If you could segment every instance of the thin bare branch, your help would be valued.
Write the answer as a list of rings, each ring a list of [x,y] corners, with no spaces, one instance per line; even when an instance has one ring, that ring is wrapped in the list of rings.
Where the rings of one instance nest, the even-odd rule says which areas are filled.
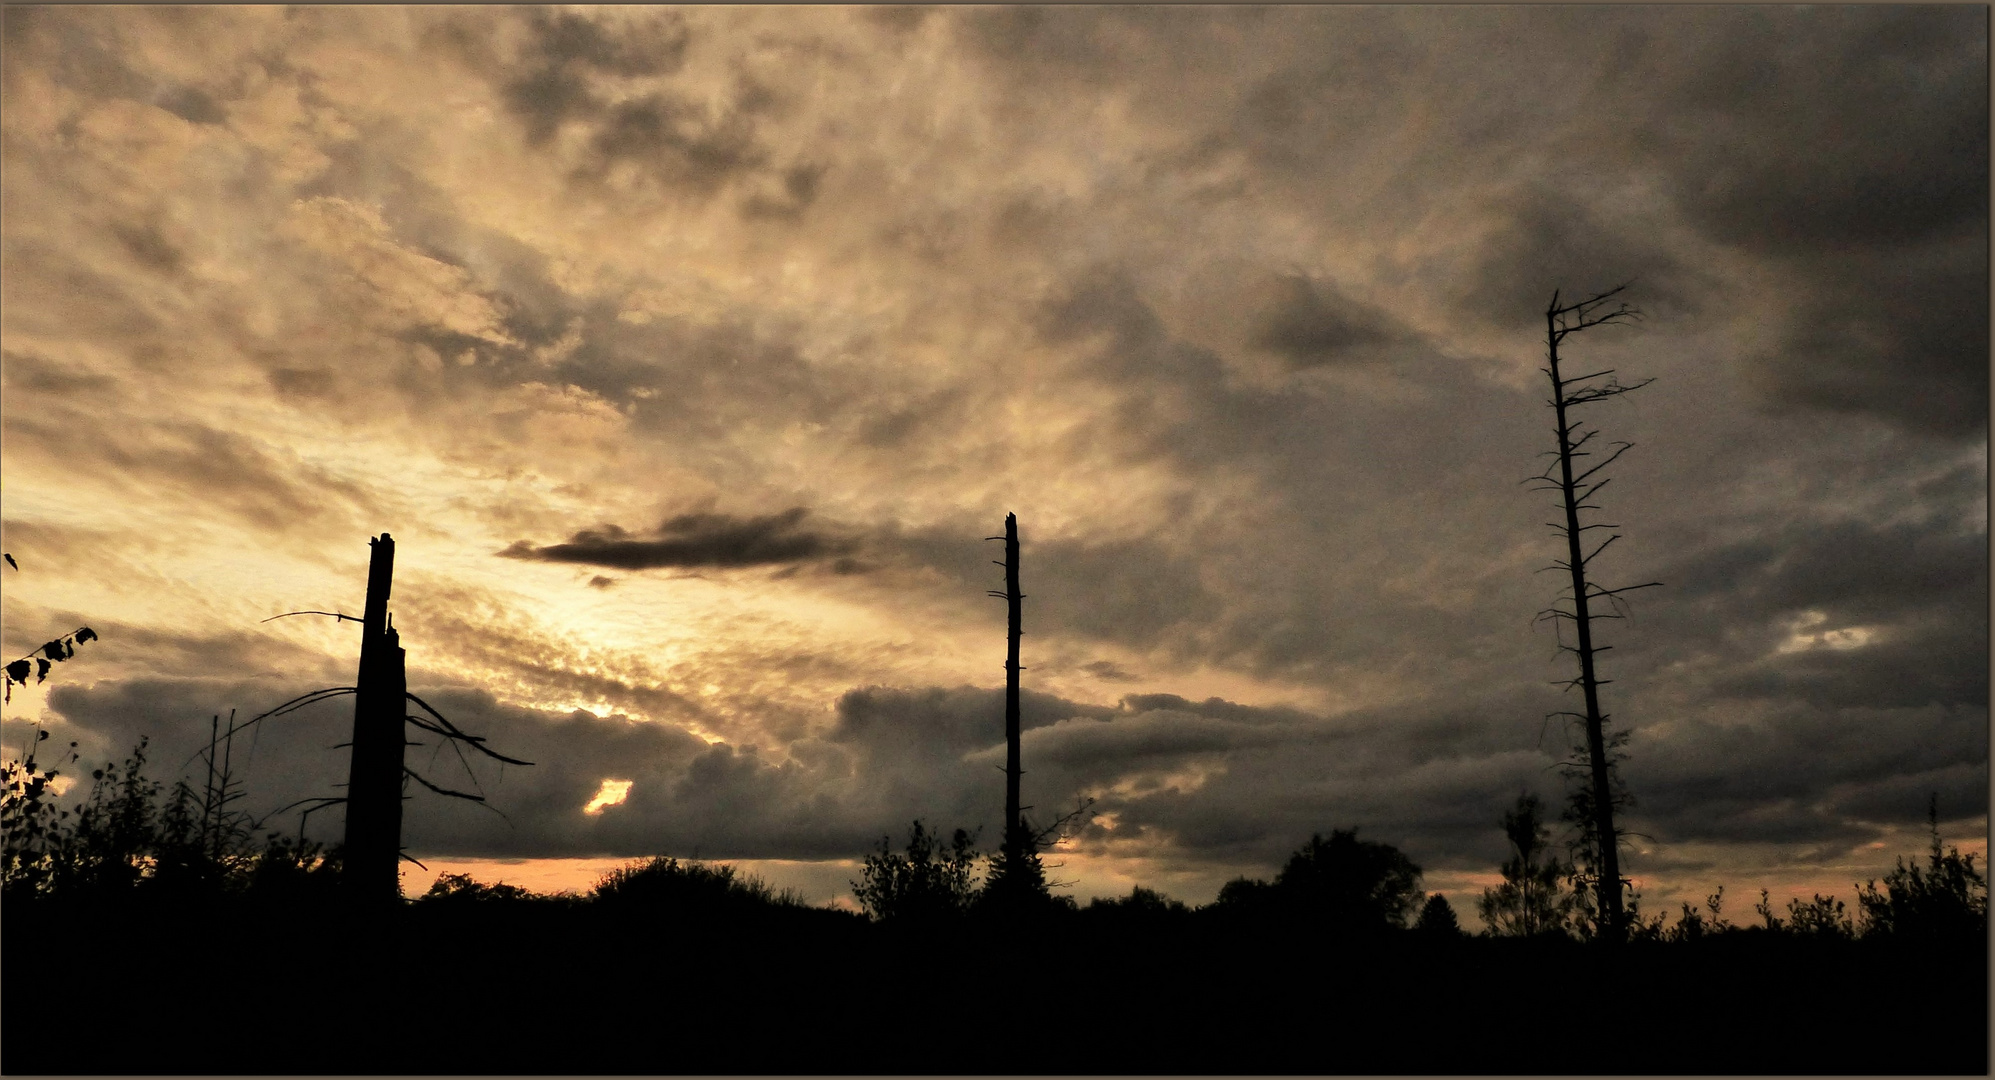
[[[1575,484],[1583,482],[1601,469],[1611,464],[1635,444],[1627,442],[1615,443],[1616,448],[1607,458],[1589,468],[1574,478]]]
[[[421,698],[411,692],[405,694],[407,699],[414,702],[438,721],[447,730],[442,733],[453,739],[467,743],[483,754],[506,763],[521,765],[530,765],[534,763],[506,756],[484,746],[485,738],[464,733]]]
[[[364,622],[362,618],[354,616],[347,616],[342,613],[313,610],[306,610],[282,613],[260,621],[262,624],[280,618],[301,615],[316,615],[332,617],[340,621]]]
[[[356,687],[333,687],[316,690],[289,700],[238,725],[232,725],[226,734],[231,736],[250,727],[267,718],[286,714],[316,703],[356,692]],[[198,751],[184,762],[181,768],[185,769],[204,753],[204,749]]]
[[[1597,597],[1602,596],[1616,596],[1620,594],[1645,588],[1663,586],[1663,582],[1650,582],[1642,584],[1622,587],[1615,589],[1597,589],[1599,587],[1588,585],[1596,591],[1589,592],[1589,596]]]
[[[482,803],[486,801],[482,795],[467,793],[441,787],[431,782],[405,766],[403,770],[404,775],[416,781],[436,793],[447,796]]]
[[[1633,384],[1611,383],[1605,386],[1581,390],[1566,396],[1562,399],[1565,406],[1572,407],[1619,396],[1642,388],[1654,381],[1652,378]]]
[[[272,811],[270,816],[284,813],[293,808],[310,803],[316,803],[327,805],[342,803],[347,801],[345,797],[314,797],[298,800]]]

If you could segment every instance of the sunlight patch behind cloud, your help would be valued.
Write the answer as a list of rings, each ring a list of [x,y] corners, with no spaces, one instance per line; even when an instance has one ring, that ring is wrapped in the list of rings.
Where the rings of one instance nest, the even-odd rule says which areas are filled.
[[[583,814],[598,815],[607,807],[623,804],[635,782],[629,780],[604,779],[595,797],[583,809]]]
[[[1789,636],[1775,651],[1780,655],[1822,649],[1845,651],[1861,648],[1871,643],[1877,637],[1872,629],[1860,626],[1853,626],[1830,629],[1820,629],[1828,620],[1827,613],[1810,610],[1791,623]]]

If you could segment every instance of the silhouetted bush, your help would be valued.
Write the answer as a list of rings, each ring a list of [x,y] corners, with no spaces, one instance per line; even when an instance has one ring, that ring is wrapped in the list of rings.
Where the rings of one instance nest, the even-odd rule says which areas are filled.
[[[1647,936],[1678,942],[1693,941],[1711,935],[1729,932],[1736,929],[1722,914],[1724,888],[1721,884],[1716,892],[1707,897],[1702,912],[1685,901],[1681,905],[1681,913],[1677,923],[1659,935],[1651,934]]]
[[[1154,890],[1137,885],[1126,898],[1096,897],[1079,910],[1089,925],[1114,927],[1125,930],[1147,932],[1164,932],[1182,925],[1194,914],[1189,906]]]
[[[791,893],[778,894],[758,878],[739,874],[733,865],[681,861],[673,857],[660,856],[614,869],[599,879],[590,896],[593,905],[609,911],[666,911],[707,914],[744,913],[800,905]]]
[[[90,786],[75,805],[61,806],[52,786],[60,770],[43,771],[33,756],[0,764],[0,893],[15,899],[32,897],[61,900],[120,900],[137,894],[188,899],[249,894],[269,899],[326,894],[337,883],[338,852],[270,833],[259,846],[246,816],[222,812],[221,789],[211,787],[200,794],[213,812],[195,814],[195,792],[185,782],[176,784],[171,798],[162,801],[163,785],[145,776],[147,742],[142,739],[123,763],[92,770]]]
[[[1938,829],[1936,805],[1930,813],[1931,844],[1925,870],[1901,857],[1880,891],[1874,879],[1859,888],[1857,898],[1863,921],[1864,933],[1909,938],[1966,938],[1987,935],[1988,887],[1985,877],[1975,866],[1975,854],[1961,855],[1957,847],[1944,850]]]
[[[479,882],[468,874],[445,873],[440,875],[418,902],[432,904],[456,904],[530,901],[539,898],[529,890],[502,882],[491,884]]]
[[[939,834],[928,831],[919,819],[913,821],[904,852],[894,852],[888,837],[881,837],[878,850],[865,858],[861,881],[851,882],[853,891],[870,920],[893,922],[929,922],[967,914],[978,896],[973,869],[979,856],[971,833],[959,828],[954,831],[946,848]]]
[[[1855,935],[1853,924],[1844,904],[1840,899],[1815,894],[1812,901],[1804,904],[1799,898],[1789,901],[1787,927],[1790,933],[1816,938],[1849,939]]]

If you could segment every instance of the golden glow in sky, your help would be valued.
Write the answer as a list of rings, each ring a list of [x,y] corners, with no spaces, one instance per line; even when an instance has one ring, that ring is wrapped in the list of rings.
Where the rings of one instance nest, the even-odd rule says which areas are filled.
[[[1952,836],[1986,833],[1986,152],[1961,155],[1962,130],[1986,139],[1985,11],[1965,10],[1335,8],[7,8],[0,128],[0,404],[8,657],[86,623],[101,634],[40,686],[17,687],[0,738],[39,722],[100,760],[149,735],[162,770],[186,757],[210,718],[353,680],[352,624],[275,613],[360,610],[370,535],[397,540],[393,609],[418,694],[532,767],[461,766],[439,746],[411,751],[428,779],[478,785],[499,812],[411,800],[405,842],[436,860],[597,860],[658,854],[844,867],[914,820],[998,832],[1004,627],[993,533],[1016,511],[1023,531],[1027,802],[1052,815],[1091,795],[1101,816],[1068,845],[1076,879],[1103,891],[1139,881],[1200,901],[1237,873],[1265,874],[1312,833],[1353,826],[1409,852],[1436,888],[1468,890],[1505,855],[1497,817],[1522,788],[1558,799],[1562,657],[1532,616],[1557,596],[1544,499],[1520,487],[1550,439],[1538,369],[1548,296],[1629,282],[1647,321],[1588,340],[1577,359],[1657,382],[1595,418],[1634,444],[1604,498],[1625,536],[1599,566],[1610,580],[1661,580],[1612,631],[1610,698],[1651,849],[1631,857],[1655,897],[1805,880],[1876,861],[1937,792]],[[340,783],[341,706],[323,705],[260,727],[249,787],[270,810]],[[1734,51],[1758,44],[1786,58],[1748,86]],[[1914,42],[1902,65],[1878,57],[1877,40]]]

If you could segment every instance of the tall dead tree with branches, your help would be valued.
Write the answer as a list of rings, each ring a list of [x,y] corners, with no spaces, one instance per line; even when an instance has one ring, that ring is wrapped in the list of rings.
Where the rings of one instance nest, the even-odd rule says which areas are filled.
[[[301,816],[335,805],[345,804],[347,817],[341,853],[343,880],[351,896],[361,903],[390,902],[400,897],[399,862],[405,858],[400,845],[403,793],[408,779],[438,794],[483,803],[483,795],[444,788],[416,773],[405,763],[409,724],[439,737],[457,753],[468,774],[461,745],[505,764],[532,765],[489,749],[483,737],[467,734],[407,688],[406,656],[388,609],[392,588],[395,546],[390,534],[370,539],[371,555],[365,605],[360,620],[339,612],[299,611],[273,616],[320,615],[363,624],[356,686],[325,688],[294,698],[228,731],[230,736],[260,721],[350,693],[356,697],[347,795],[305,799],[277,811],[310,805]],[[409,715],[408,703],[416,704],[427,716]]]
[[[1633,445],[1622,441],[1590,450],[1599,431],[1573,418],[1572,410],[1638,390],[1653,380],[1622,385],[1611,368],[1569,378],[1561,370],[1560,346],[1569,336],[1599,326],[1640,320],[1640,312],[1617,299],[1625,285],[1566,304],[1556,291],[1546,311],[1548,376],[1554,393],[1548,403],[1555,412],[1557,447],[1546,454],[1556,459],[1532,480],[1541,485],[1533,490],[1559,492],[1563,513],[1562,521],[1547,524],[1565,540],[1566,557],[1549,566],[1569,572],[1572,591],[1538,616],[1559,628],[1559,650],[1576,656],[1580,674],[1560,685],[1582,690],[1585,712],[1565,711],[1551,714],[1581,721],[1584,726],[1584,761],[1568,763],[1584,775],[1574,802],[1582,832],[1582,857],[1593,863],[1601,937],[1613,943],[1625,937],[1626,927],[1614,810],[1619,795],[1613,768],[1612,742],[1606,731],[1608,716],[1600,706],[1600,687],[1611,681],[1598,678],[1597,655],[1611,648],[1595,641],[1594,620],[1624,618],[1623,594],[1660,584],[1654,582],[1608,589],[1588,579],[1588,565],[1620,535],[1613,532],[1587,552],[1588,532],[1617,529],[1618,525],[1582,520],[1600,507],[1591,501],[1611,480],[1596,477]],[[1567,645],[1563,631],[1565,623],[1573,629],[1575,642]],[[1603,454],[1599,462],[1588,465],[1583,460]],[[1596,610],[1604,602],[1611,611]]]

